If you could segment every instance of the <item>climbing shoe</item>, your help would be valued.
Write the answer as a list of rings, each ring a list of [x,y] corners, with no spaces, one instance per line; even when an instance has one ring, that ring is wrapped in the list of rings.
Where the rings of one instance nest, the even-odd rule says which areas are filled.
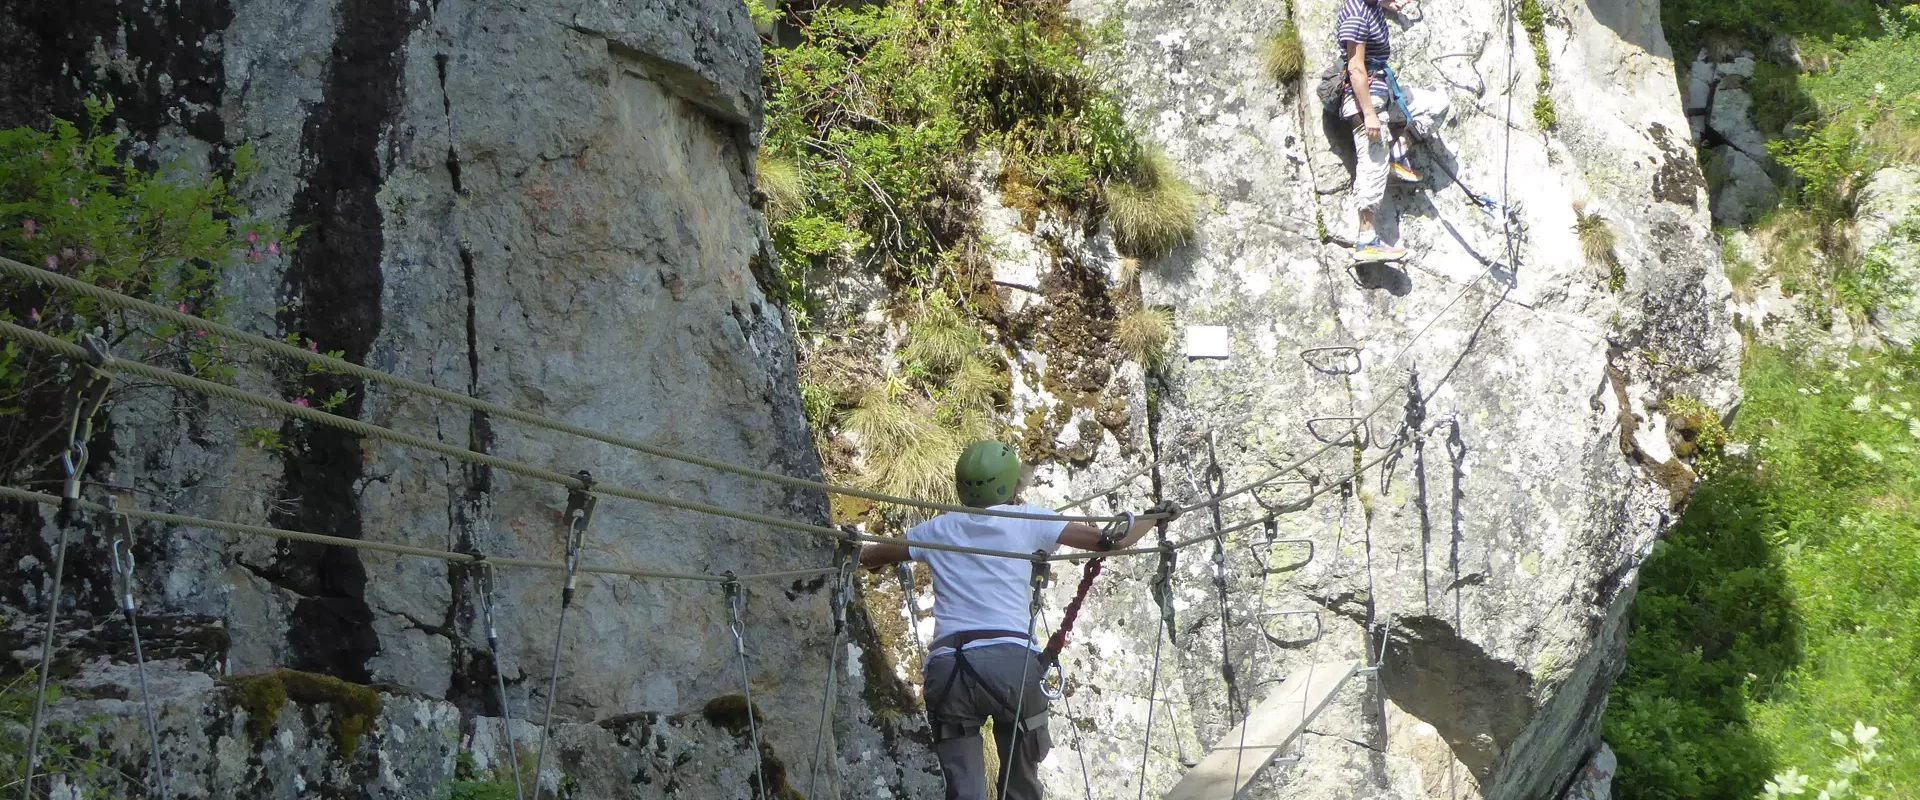
[[[1359,262],[1396,262],[1404,259],[1408,252],[1407,248],[1387,244],[1376,236],[1357,241],[1354,251],[1354,261]]]
[[[1423,180],[1422,176],[1409,165],[1401,161],[1393,161],[1390,167],[1391,173],[1395,179],[1404,182],[1417,183]]]

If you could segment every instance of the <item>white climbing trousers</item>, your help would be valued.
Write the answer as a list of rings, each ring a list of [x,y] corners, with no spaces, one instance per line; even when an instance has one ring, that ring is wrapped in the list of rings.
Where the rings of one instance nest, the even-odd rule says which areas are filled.
[[[1377,211],[1384,198],[1389,175],[1391,133],[1386,131],[1378,142],[1368,136],[1353,97],[1347,97],[1341,108],[1341,113],[1353,127],[1356,162],[1351,201],[1354,211]],[[1408,108],[1387,108],[1386,120],[1389,125],[1404,124],[1415,138],[1426,139],[1436,133],[1449,108],[1450,100],[1446,92],[1410,87],[1402,84],[1401,89]],[[1385,97],[1371,96],[1375,109],[1381,109],[1389,105]]]

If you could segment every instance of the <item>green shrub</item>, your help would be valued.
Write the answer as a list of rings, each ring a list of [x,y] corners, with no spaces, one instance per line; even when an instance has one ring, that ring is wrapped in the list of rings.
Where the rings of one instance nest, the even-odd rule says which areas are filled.
[[[1551,94],[1550,62],[1545,39],[1545,11],[1539,0],[1520,0],[1518,17],[1522,27],[1526,30],[1535,59],[1538,75],[1536,87],[1537,93],[1532,112],[1536,125],[1544,131],[1557,127],[1557,113]]]
[[[1749,353],[1743,383],[1747,399],[1734,431],[1753,451],[1703,482],[1689,509],[1642,570],[1625,673],[1615,685],[1605,720],[1605,736],[1622,758],[1615,789],[1625,797],[1750,800],[1787,767],[1812,768],[1835,759],[1830,730],[1850,730],[1856,720],[1872,720],[1883,732],[1879,766],[1852,786],[1857,794],[1891,798],[1920,783],[1920,676],[1911,667],[1920,657],[1920,510],[1920,383],[1920,355],[1856,353],[1839,362],[1811,361],[1762,347]]]
[[[242,146],[233,151],[231,176],[201,176],[180,161],[149,172],[123,158],[123,134],[104,127],[112,109],[109,103],[89,100],[85,126],[55,117],[45,130],[23,127],[0,131],[0,255],[202,317],[220,319],[231,301],[221,291],[224,274],[233,268],[287,255],[295,234],[251,217],[231,188],[257,173],[252,147]],[[166,324],[117,313],[86,297],[48,292],[34,284],[0,277],[0,291],[10,299],[0,317],[70,341],[81,331],[101,327],[116,351],[221,382],[232,377],[216,345]],[[24,405],[32,361],[12,346],[0,350],[0,416],[18,413]]]
[[[94,743],[97,738],[95,730],[105,721],[97,716],[78,723],[50,720],[43,725],[36,781],[36,786],[65,785],[73,794],[60,793],[57,797],[81,800],[105,800],[127,796],[121,782],[133,780],[105,762]],[[34,699],[38,691],[37,674],[30,670],[0,682],[0,722],[8,731],[0,740],[0,786],[5,786],[9,794],[18,794],[26,760],[25,733],[33,718]],[[49,683],[46,699],[48,707],[59,702],[64,694],[57,683]],[[54,796],[35,793],[35,797]]]
[[[871,4],[823,5],[794,13],[801,41],[792,47],[766,47],[766,148],[790,155],[809,191],[805,208],[774,224],[775,245],[789,286],[805,285],[804,273],[819,269],[872,268],[894,283],[929,287],[941,273],[941,255],[975,234],[970,174],[978,152],[1000,153],[1002,193],[1030,206],[1090,204],[1102,183],[1129,167],[1138,151],[1116,101],[1099,88],[1081,54],[1094,45],[1090,32],[1052,4],[984,3],[973,0],[888,0]],[[804,292],[788,291],[788,304],[805,303]]]
[[[1298,79],[1304,68],[1303,48],[1297,27],[1289,21],[1278,31],[1267,38],[1262,45],[1261,62],[1263,72],[1276,82],[1284,85]]]
[[[1129,255],[1146,258],[1162,255],[1191,240],[1196,230],[1202,195],[1179,176],[1171,159],[1158,150],[1148,150],[1125,179],[1111,182],[1106,186],[1105,197],[1118,248]]]

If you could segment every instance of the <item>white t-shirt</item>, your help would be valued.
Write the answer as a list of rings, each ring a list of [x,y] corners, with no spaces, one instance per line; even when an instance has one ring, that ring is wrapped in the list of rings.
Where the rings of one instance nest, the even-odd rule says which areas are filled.
[[[935,639],[956,633],[975,630],[1030,631],[1029,605],[1031,597],[1032,563],[1026,560],[914,547],[909,544],[910,559],[927,563],[933,571]],[[951,544],[1022,553],[1056,550],[1067,521],[1011,518],[967,513],[945,513],[911,528],[907,534],[908,541]],[[984,639],[969,643],[967,648],[1005,643],[1033,644],[1029,637]],[[1057,512],[1029,505],[999,505],[991,509],[1051,515]],[[929,653],[929,658],[952,651],[944,646]]]

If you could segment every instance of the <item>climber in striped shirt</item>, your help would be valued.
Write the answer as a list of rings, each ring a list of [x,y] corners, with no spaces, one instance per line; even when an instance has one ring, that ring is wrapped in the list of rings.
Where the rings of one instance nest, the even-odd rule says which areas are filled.
[[[1340,114],[1352,125],[1356,155],[1353,197],[1358,226],[1354,253],[1356,261],[1398,261],[1405,257],[1407,249],[1384,242],[1376,231],[1375,222],[1383,203],[1389,173],[1406,182],[1420,182],[1421,176],[1409,165],[1406,132],[1422,140],[1434,135],[1450,104],[1445,92],[1401,86],[1387,64],[1392,52],[1391,36],[1383,11],[1398,11],[1404,0],[1345,0],[1336,18],[1336,33],[1346,61],[1348,79]],[[1369,86],[1368,103],[1356,103],[1354,87]],[[1404,129],[1396,133],[1391,126]]]

